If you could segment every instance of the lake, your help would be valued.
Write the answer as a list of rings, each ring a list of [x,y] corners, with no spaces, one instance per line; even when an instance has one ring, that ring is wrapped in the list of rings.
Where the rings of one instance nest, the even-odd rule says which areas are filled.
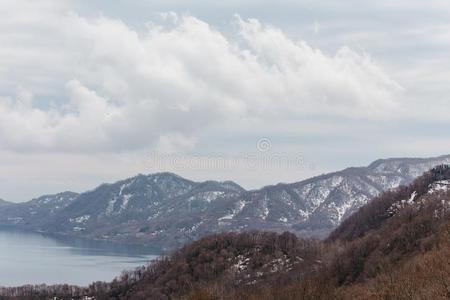
[[[85,286],[94,281],[109,281],[120,274],[122,270],[129,270],[139,266],[144,265],[158,256],[151,254],[150,250],[142,247],[118,245],[108,243],[69,238],[57,238],[35,233],[29,233],[20,231],[0,229],[0,286],[15,286],[27,284],[53,284],[64,283]]]

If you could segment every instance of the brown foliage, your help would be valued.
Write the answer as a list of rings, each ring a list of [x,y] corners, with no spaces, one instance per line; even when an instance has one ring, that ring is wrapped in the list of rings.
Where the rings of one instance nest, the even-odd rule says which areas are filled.
[[[95,295],[97,299],[181,299],[196,300],[247,299],[276,300],[307,299],[450,299],[450,208],[448,204],[450,194],[445,192],[428,194],[429,185],[437,180],[450,179],[450,168],[442,165],[425,174],[408,187],[402,187],[379,196],[348,219],[323,242],[299,238],[288,232],[281,234],[266,232],[227,233],[210,236],[185,246],[170,256],[132,272],[124,272],[121,277],[110,283],[95,283],[85,290],[69,286],[37,287],[30,286],[0,290],[1,299],[44,299],[53,296],[79,298],[83,295]],[[415,191],[420,202],[404,206],[393,214],[389,210],[393,204],[410,197]]]

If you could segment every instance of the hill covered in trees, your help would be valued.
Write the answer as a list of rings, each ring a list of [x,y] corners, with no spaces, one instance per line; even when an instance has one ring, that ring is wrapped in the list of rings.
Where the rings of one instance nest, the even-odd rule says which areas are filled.
[[[251,232],[218,234],[206,237],[182,248],[154,263],[131,272],[123,273],[121,277],[110,283],[95,283],[85,289],[67,286],[10,288],[0,290],[3,299],[48,299],[55,296],[65,299],[88,296],[100,299],[287,299],[448,299],[450,295],[450,167],[440,165],[416,179],[413,183],[382,194],[360,209],[340,225],[326,240],[302,239],[291,233]]]

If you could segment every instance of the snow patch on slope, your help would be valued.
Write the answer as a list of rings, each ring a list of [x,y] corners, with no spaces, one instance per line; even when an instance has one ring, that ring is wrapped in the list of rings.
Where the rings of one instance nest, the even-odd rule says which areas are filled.
[[[437,181],[430,185],[429,188],[428,194],[433,194],[439,192],[446,192],[450,190],[450,181],[448,180],[440,180],[442,181]]]
[[[231,220],[235,218],[235,216],[239,214],[243,210],[246,205],[246,202],[242,200],[238,201],[235,207],[232,211],[232,212],[218,219],[220,221],[227,220]]]
[[[79,224],[87,222],[90,218],[92,216],[88,215],[84,215],[76,218],[71,218],[70,221],[72,223],[77,223]]]

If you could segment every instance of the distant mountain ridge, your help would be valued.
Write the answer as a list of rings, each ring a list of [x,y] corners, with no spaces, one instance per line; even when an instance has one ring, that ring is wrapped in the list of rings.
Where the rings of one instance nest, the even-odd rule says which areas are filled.
[[[299,234],[323,236],[335,228],[351,214],[385,190],[411,183],[414,179],[435,166],[450,163],[450,155],[431,158],[422,159],[414,158],[398,158],[378,160],[366,167],[350,168],[337,172],[322,175],[295,183],[268,186],[261,189],[248,191],[232,181],[219,182],[215,181],[195,182],[171,173],[161,173],[146,175],[140,175],[111,184],[104,184],[90,191],[80,194],[69,192],[41,197],[28,202],[15,204],[0,201],[0,225],[14,227],[29,230],[130,243],[142,243],[150,245],[161,251],[170,250],[209,234],[221,232],[251,230],[293,231]]]

